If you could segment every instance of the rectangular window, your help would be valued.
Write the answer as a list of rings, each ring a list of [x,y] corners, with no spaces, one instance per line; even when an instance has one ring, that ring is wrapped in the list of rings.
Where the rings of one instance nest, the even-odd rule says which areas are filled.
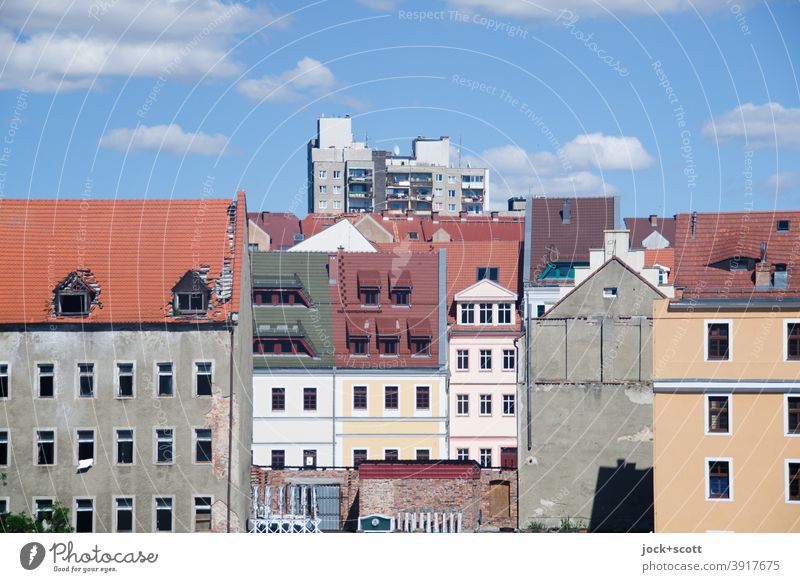
[[[94,459],[94,430],[77,430],[77,437],[78,444],[77,449],[77,458],[78,462]]]
[[[443,189],[441,188],[435,188],[434,191],[434,195],[437,197],[441,197],[443,194]]]
[[[311,469],[316,468],[317,464],[317,450],[303,450],[303,464],[304,468]]]
[[[285,450],[271,450],[271,469],[285,469]]]
[[[800,502],[800,461],[789,461],[787,464],[787,501]]]
[[[174,437],[172,429],[156,429],[156,463],[172,463],[173,459],[173,455]]]
[[[415,401],[417,410],[430,410],[430,387],[424,386],[416,386],[416,397]]]
[[[130,398],[134,396],[134,366],[130,363],[119,363],[117,366],[117,396],[121,398]]]
[[[410,298],[411,290],[407,288],[396,288],[392,290],[393,305],[406,306],[410,305]]]
[[[169,497],[156,497],[154,501],[155,509],[155,532],[171,532],[173,528],[173,500]]]
[[[456,196],[456,190],[454,189],[448,189],[448,197],[455,198]],[[454,204],[450,205],[453,206],[452,210],[456,209]]]
[[[431,354],[431,343],[430,339],[424,338],[415,338],[411,340],[412,348],[412,355],[417,357],[430,356]]]
[[[492,281],[497,282],[499,278],[499,267],[478,267],[477,272],[477,281],[488,279]]]
[[[134,461],[134,433],[133,429],[119,429],[116,431],[117,451],[117,464],[132,464]]]
[[[271,391],[271,407],[272,411],[285,411],[285,388],[273,387]]]
[[[729,396],[723,395],[707,395],[707,433],[712,434],[729,434],[729,406],[730,400]]]
[[[318,174],[320,179],[326,179],[327,177],[327,171],[325,170],[319,170],[319,172]]]
[[[157,388],[159,397],[169,397],[174,395],[173,386],[173,363],[158,363],[157,366]]]
[[[490,416],[492,413],[492,398],[491,394],[481,394],[480,397],[480,416]]]
[[[493,305],[489,303],[480,303],[479,306],[480,324],[492,324],[492,317]]]
[[[394,461],[399,460],[399,453],[398,449],[385,449],[384,454],[384,460],[389,461]]]
[[[392,410],[394,411],[399,410],[399,386],[386,386],[384,390],[384,408],[387,410]]]
[[[787,434],[792,435],[800,435],[800,396],[786,396],[787,421],[786,425],[787,427]]]
[[[353,389],[353,409],[367,411],[367,386],[355,386]]]
[[[363,306],[380,306],[380,289],[376,288],[360,288],[360,295]]]
[[[328,204],[326,200],[320,200],[319,203],[319,208],[322,209],[326,209]]]
[[[483,467],[488,468],[492,467],[492,452],[491,448],[480,448],[480,465]]]
[[[504,394],[503,397],[503,414],[507,416],[513,416],[515,413],[515,394]]]
[[[790,230],[790,224],[789,220],[778,220],[777,223],[777,231],[782,232],[786,232]]]
[[[204,429],[195,429],[195,462],[200,463],[207,463],[212,461],[212,433],[211,429],[202,428]]]
[[[333,188],[333,194],[337,195],[341,194],[341,185],[334,185]],[[338,208],[341,204],[340,201],[336,200],[335,202],[334,200],[334,208]]]
[[[212,396],[212,363],[208,362],[198,362],[195,364],[196,370],[196,396]]]
[[[37,439],[37,456],[36,465],[54,465],[56,461],[55,452],[55,431],[51,430],[41,430],[36,431]]]
[[[503,369],[507,371],[513,371],[515,368],[515,351],[512,349],[503,349]]]
[[[91,533],[94,529],[94,501],[91,499],[76,499],[75,506],[75,532],[80,533]]]
[[[442,182],[443,180],[443,174],[439,173],[435,174],[435,180],[438,182]]]
[[[341,201],[339,200],[334,200],[333,203],[333,208],[336,209],[341,209]],[[339,192],[336,190],[341,188],[335,185],[334,190],[334,194],[338,194]]]
[[[606,298],[613,298],[617,297],[617,288],[615,287],[607,287],[603,289],[603,297]]]
[[[317,411],[317,388],[303,388],[303,407],[304,411]]]
[[[453,184],[455,183],[455,176],[451,175],[448,175],[448,183]]]
[[[725,361],[729,360],[730,327],[728,323],[707,323],[707,360]]]
[[[119,533],[133,533],[133,498],[127,497],[117,497],[115,500],[115,516],[116,522],[115,531]]]
[[[94,397],[94,364],[88,363],[78,363],[79,375],[79,397]]]
[[[457,371],[467,371],[469,368],[469,354],[468,350],[457,350]]]
[[[0,431],[0,466],[8,465],[9,455],[9,442],[8,431],[2,430],[4,431]]]
[[[787,323],[787,348],[786,346],[787,354],[787,360],[800,360],[800,322]]]
[[[416,460],[421,461],[426,461],[430,460],[430,450],[428,449],[416,449],[415,456]]]
[[[340,179],[341,177],[341,171],[339,170],[334,170],[333,173],[333,178],[336,179]]]
[[[0,399],[6,399],[10,397],[10,390],[8,368],[8,364],[0,364]]]
[[[474,324],[474,304],[461,304],[461,317],[460,324]]]
[[[456,397],[456,410],[458,416],[468,416],[469,412],[469,394],[457,394]]]
[[[492,368],[492,351],[483,349],[480,352],[480,369],[484,371],[490,371]]]
[[[456,209],[456,204],[448,204],[448,211],[455,211]]]
[[[395,336],[384,336],[379,338],[379,350],[381,356],[394,356],[398,355],[399,345],[399,339]]]
[[[731,477],[730,462],[725,460],[720,460],[712,459],[707,461],[708,499],[731,499],[731,487],[730,489]]]
[[[512,324],[512,319],[511,315],[512,313],[512,308],[510,303],[499,303],[498,306],[498,324]]]
[[[38,372],[38,398],[52,398],[55,396],[54,383],[54,364],[40,364],[37,366]]]
[[[52,499],[34,499],[34,514],[36,521],[52,521],[53,505],[54,503]]]
[[[355,449],[353,452],[353,466],[357,467],[363,462],[367,460],[368,455],[368,451],[365,449]]]
[[[350,354],[360,356],[369,356],[369,340],[365,338],[350,338],[349,342],[350,348]]]
[[[535,307],[537,307],[537,313],[536,317],[542,317],[544,314],[546,310],[546,306],[543,304],[539,304]]]
[[[456,457],[458,461],[469,461],[469,449],[467,448],[458,448]]]
[[[212,499],[211,497],[204,496],[202,497],[194,497],[194,532],[207,532],[211,531],[211,521]]]

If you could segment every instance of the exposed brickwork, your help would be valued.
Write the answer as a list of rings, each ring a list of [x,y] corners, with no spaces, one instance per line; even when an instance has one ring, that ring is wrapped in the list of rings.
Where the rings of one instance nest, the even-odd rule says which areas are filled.
[[[395,517],[398,512],[430,510],[445,511],[462,510],[462,530],[467,531],[491,531],[503,528],[515,528],[517,523],[517,472],[486,469],[480,470],[480,479],[469,478],[429,479],[359,479],[358,470],[274,470],[252,467],[252,484],[269,485],[275,488],[299,479],[339,480],[341,489],[340,517],[347,531],[356,531],[358,515],[381,514]],[[502,494],[506,483],[508,488],[508,511],[500,515],[492,515],[492,488],[500,485]],[[277,501],[273,495],[273,511],[277,511]]]

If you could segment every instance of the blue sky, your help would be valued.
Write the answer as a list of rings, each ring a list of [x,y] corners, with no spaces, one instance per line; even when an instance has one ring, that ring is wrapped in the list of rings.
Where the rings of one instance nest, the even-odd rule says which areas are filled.
[[[800,7],[795,1],[749,2],[742,0],[606,0],[524,1],[454,0],[427,2],[385,0],[243,3],[208,0],[143,3],[107,0],[75,0],[69,9],[5,0],[0,9],[0,195],[8,197],[97,197],[101,198],[231,196],[238,187],[247,189],[250,210],[291,210],[303,215],[306,208],[306,145],[319,115],[351,114],[356,138],[376,146],[408,153],[412,137],[449,135],[466,162],[490,167],[493,205],[500,208],[509,194],[621,194],[624,215],[689,211],[800,208],[800,85],[798,81]]]

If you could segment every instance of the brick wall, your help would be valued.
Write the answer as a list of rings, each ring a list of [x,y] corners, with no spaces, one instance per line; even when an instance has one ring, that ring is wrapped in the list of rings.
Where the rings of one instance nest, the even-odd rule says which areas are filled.
[[[400,512],[429,510],[447,511],[462,511],[462,531],[495,531],[502,528],[515,528],[517,524],[517,472],[512,470],[482,469],[479,478],[412,479],[361,479],[357,469],[327,470],[299,470],[295,469],[275,470],[252,467],[253,484],[270,485],[274,488],[301,480],[305,482],[316,479],[322,482],[334,480],[339,482],[341,490],[340,517],[346,531],[356,531],[358,515],[382,514],[394,517]],[[277,511],[277,499],[273,496],[273,511]],[[505,507],[507,511],[497,511]]]

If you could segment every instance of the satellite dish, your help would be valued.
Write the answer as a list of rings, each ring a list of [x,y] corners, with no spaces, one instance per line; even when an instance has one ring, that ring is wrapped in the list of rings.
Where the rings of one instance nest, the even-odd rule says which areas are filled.
[[[394,145],[393,148],[393,153],[395,156],[399,156],[400,154],[400,149],[398,145]]]

